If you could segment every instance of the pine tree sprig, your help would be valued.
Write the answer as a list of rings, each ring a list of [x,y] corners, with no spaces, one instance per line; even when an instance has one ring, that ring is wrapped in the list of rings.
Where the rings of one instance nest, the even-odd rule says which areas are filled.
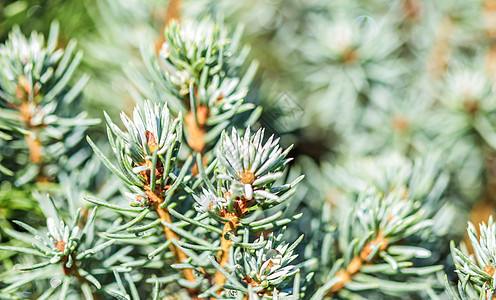
[[[495,259],[494,254],[496,230],[496,226],[491,215],[486,226],[485,223],[480,224],[479,229],[480,234],[478,235],[474,225],[469,222],[467,229],[469,239],[474,251],[474,255],[469,255],[455,246],[454,242],[451,243],[451,252],[458,276],[459,280],[458,285],[458,292],[453,292],[449,284],[447,285],[451,299],[467,299],[474,296],[484,299],[492,299],[496,293],[494,289],[494,279],[495,269],[494,265]]]
[[[53,180],[56,174],[46,172],[51,169],[64,169],[64,162],[72,151],[78,152],[85,159],[80,159],[80,163],[84,162],[87,157],[81,147],[80,142],[87,127],[99,123],[99,119],[88,119],[86,113],[73,108],[78,104],[82,89],[90,78],[84,74],[78,81],[72,82],[82,57],[82,51],[75,52],[75,41],[69,42],[66,49],[56,49],[59,27],[57,22],[53,21],[47,43],[42,34],[33,31],[29,39],[22,34],[19,27],[15,27],[9,35],[8,40],[0,46],[0,64],[2,70],[0,74],[0,114],[5,116],[0,123],[0,127],[4,138],[16,143],[21,136],[25,141],[31,164],[24,172],[19,172],[17,184],[21,185],[38,176],[40,180]],[[15,165],[21,155],[17,155],[9,164],[16,168],[21,168]],[[61,143],[65,139],[72,143]]]

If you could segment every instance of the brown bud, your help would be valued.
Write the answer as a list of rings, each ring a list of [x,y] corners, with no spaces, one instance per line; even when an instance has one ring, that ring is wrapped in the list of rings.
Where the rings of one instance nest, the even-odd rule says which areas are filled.
[[[65,248],[66,243],[64,241],[60,240],[61,241],[57,240],[56,239],[56,244],[55,246],[58,251],[63,252]]]
[[[221,93],[217,98],[216,100],[216,104],[217,104],[224,99],[224,97]]]
[[[255,178],[255,177],[254,173],[247,171],[243,172],[245,173],[240,174],[242,184],[252,184],[254,182]]]
[[[406,0],[403,4],[403,11],[405,15],[406,19],[412,22],[416,22],[420,19],[421,15],[422,5],[421,1],[417,0]]]
[[[209,109],[206,107],[202,106],[198,106],[197,109],[197,113],[198,123],[200,126],[204,126],[208,117],[209,113]]]
[[[400,115],[395,115],[392,120],[392,125],[394,129],[401,133],[407,131],[409,127],[409,123],[407,119],[404,116]]]
[[[16,88],[16,97],[21,100],[24,99],[24,92],[20,85],[17,85]]]
[[[255,281],[249,276],[247,275],[246,277],[242,278],[242,281],[253,286],[254,287],[258,286],[259,283]]]
[[[146,129],[145,134],[146,140],[149,148],[151,152],[152,154],[158,145],[152,132],[151,132],[147,130]]]
[[[23,76],[19,76],[18,81],[19,85],[23,88],[26,93],[27,94],[28,94],[32,91],[31,90],[28,80]]]
[[[479,110],[480,109],[477,101],[475,100],[469,100],[471,99],[464,101],[464,103],[463,103],[465,111],[470,115],[476,115]]]
[[[359,58],[358,54],[357,53],[354,49],[348,48],[342,55],[342,59],[345,63],[350,64],[352,64],[356,62]]]
[[[491,276],[493,276],[495,274],[495,270],[493,266],[489,265],[488,265],[484,267],[484,272],[485,272]]]
[[[269,259],[269,263],[267,265],[266,270],[270,270],[270,268],[271,268],[275,265],[271,259]]]

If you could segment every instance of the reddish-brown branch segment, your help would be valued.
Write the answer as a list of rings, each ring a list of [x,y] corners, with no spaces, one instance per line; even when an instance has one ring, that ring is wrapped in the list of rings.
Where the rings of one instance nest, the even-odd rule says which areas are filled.
[[[159,39],[156,43],[155,49],[157,54],[158,54],[165,40],[164,35],[165,37],[165,30],[166,28],[172,20],[176,20],[179,24],[180,18],[181,0],[170,0],[168,4],[165,12],[165,16],[163,17],[164,25],[164,29]]]
[[[436,33],[436,42],[432,47],[431,53],[427,63],[427,71],[435,77],[438,78],[442,78],[444,75],[448,65],[449,60],[451,56],[451,40],[453,35],[455,31],[455,25],[453,21],[450,16],[446,16],[441,22]]]
[[[25,137],[26,142],[28,146],[30,162],[36,164],[40,164],[42,161],[42,145],[41,141],[37,138],[32,138],[30,134],[26,134]]]
[[[236,231],[238,224],[238,217],[233,214],[229,214],[230,221],[225,223],[223,230],[221,242],[221,246],[222,250],[218,252],[218,262],[223,269],[228,262],[229,258],[229,254],[230,248],[232,244],[232,240],[225,238],[232,234],[236,235]],[[221,286],[226,282],[226,277],[218,270],[214,278],[216,284]]]
[[[496,77],[496,45],[491,45],[489,50],[487,54],[487,71],[490,76]]]
[[[164,191],[171,187],[169,186],[156,185],[154,189],[151,188],[151,172],[155,172],[155,178],[162,178],[164,174],[164,168],[162,163],[158,162],[153,171],[152,169],[153,163],[146,159],[142,164],[148,166],[150,170],[140,173],[144,177],[145,189],[145,193],[147,197],[147,202],[155,211],[160,220],[164,223],[172,224],[172,220],[169,212],[167,208],[162,208],[161,206],[164,202],[163,190]],[[150,152],[158,151],[158,145],[156,141],[157,139],[151,131],[145,130],[145,136],[148,148]],[[169,248],[174,255],[177,262],[181,263],[188,259],[188,256],[178,247],[174,243],[170,243]],[[162,224],[167,241],[179,241],[179,238],[176,233],[164,224]],[[184,269],[183,271],[185,279],[191,282],[195,282],[196,278],[193,273],[193,269]],[[188,289],[191,299],[197,299],[198,292],[193,288]],[[145,145],[143,150],[147,151],[146,146]]]
[[[69,259],[69,255],[66,255],[61,258],[62,266],[62,273],[67,276],[72,276],[78,280],[80,284],[85,284],[85,283],[91,286],[93,284],[80,274],[79,268],[76,261],[75,257],[71,254],[73,262],[70,268],[66,267],[66,265]],[[57,242],[56,246],[58,250],[62,252],[63,251],[63,247],[65,247],[65,242],[61,241],[57,241]],[[92,291],[93,299],[96,299],[94,300],[101,299],[99,295]]]
[[[487,71],[490,76],[496,77],[496,46],[494,42],[496,39],[496,0],[486,0],[483,16],[485,25],[485,33],[488,39],[492,42],[490,46],[489,50],[487,54],[487,61],[486,65],[487,67]]]
[[[338,291],[344,287],[347,283],[351,281],[353,276],[360,271],[361,267],[372,259],[368,260],[367,259],[373,251],[373,246],[377,246],[380,245],[380,250],[382,251],[386,250],[389,245],[387,239],[383,236],[381,231],[379,231],[378,236],[374,239],[368,242],[362,250],[359,255],[355,256],[348,265],[346,269],[342,269],[337,272],[336,277],[343,279],[334,285],[328,292],[326,296],[331,296]]]
[[[168,4],[166,13],[165,18],[165,25],[167,26],[172,20],[176,20],[178,23],[180,20],[180,15],[181,1],[179,0],[170,0]]]
[[[254,199],[249,199],[238,197],[234,199],[233,212],[222,210],[218,216],[231,220],[225,223],[221,239],[221,246],[222,250],[218,252],[217,261],[223,269],[229,261],[229,253],[233,240],[225,238],[231,235],[236,235],[237,231],[236,231],[239,224],[239,219],[245,216],[248,212],[249,208],[253,203]],[[216,284],[221,286],[226,282],[226,277],[219,271],[217,271],[214,278]],[[240,175],[245,183],[246,184],[251,183],[255,180],[253,173],[249,172],[246,172]],[[231,197],[231,192],[226,192],[224,196],[227,199]],[[221,288],[218,292],[219,294],[222,290]]]
[[[159,207],[163,203],[163,199],[148,189],[145,192],[151,203],[153,203],[153,207],[157,214],[160,219],[165,222],[172,224],[171,218],[167,208]],[[172,252],[173,252],[175,257],[178,262],[182,262],[188,258],[188,257],[182,250],[177,248],[172,242],[169,247]],[[175,232],[168,227],[163,224],[163,227],[167,240],[174,240],[178,241],[179,239]],[[194,282],[196,279],[191,269],[184,269],[184,273],[185,277],[188,281]]]
[[[29,133],[25,135],[25,139],[28,146],[29,152],[30,162],[33,163],[38,164],[42,162],[42,144],[38,137],[33,138],[32,134],[36,134],[37,128],[31,124],[32,115],[30,105],[26,100],[22,104],[17,107],[20,114],[19,116],[20,120],[24,123],[29,130],[33,131],[33,133]],[[18,85],[17,96],[22,96],[21,100],[25,98],[29,90],[28,86],[23,86],[22,88]],[[21,83],[24,80],[20,80]]]
[[[188,136],[188,144],[195,152],[204,154],[205,148],[206,121],[209,115],[209,111],[207,107],[203,106],[199,106],[196,108],[197,114],[196,119],[192,110],[187,114],[184,121]]]
[[[484,270],[484,272],[491,276],[494,276],[495,272],[495,270],[493,266],[491,265],[486,265],[483,270]],[[489,299],[490,297],[489,295],[490,291],[489,289],[486,293],[486,299],[490,300]],[[492,300],[496,300],[496,295],[493,295],[491,299]]]
[[[402,9],[406,20],[407,20],[412,23],[418,22],[420,20],[422,11],[422,4],[421,0],[405,0],[403,4]]]

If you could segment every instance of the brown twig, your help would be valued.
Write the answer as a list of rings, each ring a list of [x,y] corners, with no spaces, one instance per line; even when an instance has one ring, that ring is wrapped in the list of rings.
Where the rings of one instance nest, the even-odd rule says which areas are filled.
[[[25,134],[25,139],[27,143],[29,151],[29,154],[30,162],[36,164],[40,164],[42,161],[42,144],[38,137],[33,138],[30,134]]]
[[[39,96],[39,89],[32,90],[30,84],[24,76],[19,76],[16,88],[16,96],[21,102],[19,106],[13,105],[11,106],[19,111],[19,119],[23,122],[30,133],[23,135],[27,144],[29,153],[29,159],[32,164],[38,164],[40,167],[36,181],[39,182],[47,182],[51,180],[43,174],[43,146],[39,138],[40,127],[45,125],[32,125],[32,117],[33,119],[31,103],[29,101],[30,94],[33,93],[33,103],[36,110]]]
[[[422,4],[421,0],[405,0],[403,3],[402,9],[406,20],[407,20],[412,23],[418,22],[420,20],[421,16],[422,8]]]
[[[427,71],[432,75],[437,78],[441,79],[444,75],[446,71],[451,54],[451,40],[453,35],[455,31],[455,25],[451,17],[447,15],[441,22],[436,33],[436,42],[433,46],[427,64]]]
[[[163,166],[159,161],[152,171],[152,161],[147,160],[143,163],[151,169],[140,174],[145,178],[145,193],[148,199],[148,202],[155,211],[160,219],[168,224],[172,224],[172,222],[169,211],[166,207],[162,208],[161,206],[164,202],[164,197],[163,192],[171,186],[156,186],[153,191],[151,187],[151,172],[155,173],[155,178],[159,178],[163,176],[164,170]],[[148,148],[152,152],[157,151],[158,145],[155,137],[152,132],[146,130],[145,135]],[[182,262],[188,258],[186,254],[172,243],[168,246],[178,262]],[[178,241],[179,239],[175,232],[165,225],[162,224],[166,237],[168,241]],[[185,278],[189,281],[194,282],[196,279],[191,269],[185,269],[184,272]]]
[[[387,239],[383,236],[380,230],[376,238],[368,242],[362,250],[359,255],[353,257],[347,267],[338,271],[335,277],[343,279],[337,283],[328,291],[327,296],[329,297],[343,288],[347,283],[351,281],[354,275],[359,272],[362,266],[374,258],[368,259],[373,250],[372,246],[376,246],[380,245],[380,250],[382,251],[386,250],[389,244]]]
[[[191,175],[195,176],[199,174],[198,165],[196,164],[201,163],[205,166],[208,162],[203,155],[205,152],[205,135],[207,130],[206,127],[206,121],[209,115],[209,111],[207,107],[201,106],[196,107],[197,114],[196,119],[192,110],[187,114],[184,121],[185,127],[187,129],[188,135],[187,141],[189,146],[197,153],[203,154],[202,161],[200,162],[197,161],[193,166],[191,170]]]
[[[27,95],[29,94],[30,90],[29,86],[21,78],[25,78],[22,75],[19,79],[20,85],[17,86],[17,97],[24,102],[17,107],[20,114],[19,116],[20,120],[24,123],[29,130],[33,132],[25,135],[25,139],[27,143],[29,151],[30,163],[38,164],[42,162],[42,143],[36,135],[37,131],[37,127],[32,125],[31,118],[32,120],[32,114],[30,104],[27,100]]]
[[[173,224],[168,208],[162,206],[165,200],[163,192],[170,188],[169,184],[164,186],[160,185],[156,185],[154,189],[151,188],[151,184],[152,172],[154,172],[155,178],[162,178],[164,175],[164,168],[162,164],[159,160],[155,166],[153,164],[150,160],[146,160],[141,164],[148,166],[149,170],[140,173],[144,179],[145,193],[147,197],[148,203],[154,210],[162,222],[162,224],[167,241],[179,241],[179,238],[175,232],[163,223]],[[155,137],[151,131],[146,130],[145,134],[148,150],[153,153],[158,150],[158,144]],[[188,256],[178,247],[174,243],[170,243],[169,248],[174,255],[176,261],[181,263],[188,259]],[[192,269],[184,269],[183,271],[185,279],[191,282],[195,282],[196,278]],[[189,288],[188,291],[192,299],[197,299],[198,291],[193,288]]]
[[[63,267],[62,271],[64,275],[68,276],[72,276],[77,279],[79,283],[83,284],[85,283],[91,286],[93,284],[83,276],[80,274],[78,265],[77,264],[73,254],[69,254],[72,256],[72,260],[74,261],[70,268],[66,267],[66,264],[69,259],[69,255],[67,255],[63,256],[61,260]],[[59,251],[63,251],[65,246],[65,242],[61,241],[57,241],[56,247]],[[98,300],[96,299],[101,299],[101,297],[93,291],[92,290],[93,299]]]
[[[162,221],[167,223],[172,224],[170,214],[167,208],[163,208],[160,206],[164,200],[162,195],[152,192],[148,186],[145,192],[151,203],[153,203],[153,207],[158,216]],[[182,262],[188,258],[188,257],[182,250],[178,248],[172,243],[169,246],[169,247],[178,262]],[[166,238],[171,241],[173,240],[178,241],[179,239],[175,232],[168,227],[164,225],[163,226]],[[192,269],[183,269],[186,280],[193,282],[197,280],[193,273]]]
[[[165,18],[165,24],[167,25],[173,20],[180,21],[180,14],[181,0],[170,0],[167,7]]]
[[[156,53],[158,54],[162,46],[162,45],[165,41],[165,30],[166,28],[172,20],[174,20],[178,22],[180,21],[180,16],[181,0],[170,0],[167,6],[163,20],[164,20],[164,28],[160,37],[155,46]]]
[[[196,118],[192,110],[186,115],[185,120],[185,126],[187,130],[188,134],[188,144],[195,152],[204,154],[205,148],[206,121],[209,115],[209,111],[207,107],[203,106],[198,106],[196,109]]]
[[[490,42],[490,46],[489,50],[487,54],[487,71],[490,76],[496,77],[496,17],[496,0],[486,0],[483,16],[485,25],[485,34]]]
[[[221,242],[221,248],[223,249],[218,252],[218,262],[223,269],[228,262],[229,258],[229,253],[232,242],[231,238],[225,238],[232,234],[236,235],[236,230],[239,223],[238,218],[235,214],[231,213],[227,217],[231,220],[225,223],[223,230]],[[221,286],[226,282],[226,277],[219,271],[217,271],[214,278],[216,284]]]
[[[221,211],[220,216],[229,219],[224,225],[221,241],[221,246],[222,250],[218,252],[217,261],[223,269],[229,260],[229,253],[232,243],[232,238],[226,239],[231,235],[236,235],[236,230],[239,224],[239,219],[245,216],[249,208],[253,203],[255,199],[249,199],[238,197],[234,201],[234,212],[224,211],[226,210]],[[240,174],[243,183],[248,184],[252,184],[255,178],[253,173],[248,171]],[[214,278],[216,284],[221,286],[226,282],[226,277],[219,271],[217,271]],[[227,198],[231,197],[231,193],[227,192],[223,197]],[[218,292],[219,294],[222,290],[221,288]]]

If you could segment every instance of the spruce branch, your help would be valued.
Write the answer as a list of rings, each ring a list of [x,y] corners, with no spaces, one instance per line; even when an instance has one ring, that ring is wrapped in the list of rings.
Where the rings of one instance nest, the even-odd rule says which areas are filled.
[[[467,229],[468,234],[475,256],[468,254],[455,246],[454,242],[451,243],[451,254],[456,267],[456,272],[459,278],[458,287],[458,292],[453,291],[448,282],[446,287],[450,292],[449,294],[451,299],[469,299],[475,297],[481,299],[494,299],[496,292],[494,288],[495,260],[495,246],[496,226],[491,215],[486,226],[485,223],[480,224],[480,233],[478,237],[474,224],[469,222]]]
[[[181,0],[170,0],[168,4],[166,9],[165,24],[168,25],[172,20],[176,20],[178,23],[180,20],[180,16]]]
[[[1,119],[0,128],[11,139],[20,135],[25,139],[28,150],[31,166],[26,168],[25,176],[18,176],[17,181],[19,185],[32,179],[33,174],[38,175],[39,180],[53,179],[55,174],[47,174],[45,169],[55,164],[60,170],[64,167],[63,163],[71,151],[78,151],[79,142],[82,138],[84,130],[90,125],[97,124],[98,120],[86,118],[86,113],[74,109],[82,89],[88,81],[88,75],[83,75],[76,83],[72,82],[76,70],[82,58],[82,52],[75,52],[75,44],[72,40],[65,49],[56,49],[59,26],[57,22],[53,22],[47,42],[42,35],[34,31],[29,39],[24,36],[18,26],[14,28],[5,44],[0,46],[0,113],[9,117]],[[62,140],[70,137],[74,141],[63,144]]]
[[[436,35],[435,42],[431,48],[431,52],[427,61],[426,69],[433,77],[440,78],[444,77],[446,71],[452,54],[452,38],[456,29],[456,24],[451,16],[445,16],[439,23],[438,27],[436,31]]]
[[[428,218],[425,210],[417,202],[403,197],[403,193],[393,192],[385,196],[371,188],[360,195],[353,209],[340,227],[339,248],[344,258],[337,260],[327,277],[326,282],[314,295],[314,299],[320,299],[325,296],[330,297],[337,294],[345,288],[355,292],[377,289],[386,294],[392,294],[410,291],[421,292],[426,289],[432,289],[436,285],[425,275],[441,270],[443,266],[438,266],[427,269],[413,266],[412,258],[428,258],[432,254],[429,250],[410,244],[401,245],[411,237],[426,231],[432,226],[433,222]],[[416,274],[420,276],[416,285],[404,286],[400,288],[394,280],[374,279],[375,276],[393,274],[397,273],[406,276]],[[379,283],[390,282],[391,286],[397,286],[394,290]],[[377,265],[376,269],[371,265]]]
[[[252,249],[246,248],[240,248],[236,249],[237,253],[234,255],[236,266],[236,273],[241,280],[253,288],[253,292],[257,295],[268,296],[279,290],[279,296],[287,296],[290,294],[282,292],[284,287],[299,271],[298,267],[290,264],[298,255],[294,253],[295,249],[302,240],[304,236],[300,236],[292,245],[287,244],[283,239],[285,227],[276,235],[271,232],[266,240],[262,235],[252,243],[255,245],[261,245]],[[293,290],[293,296],[299,299],[300,295]]]
[[[164,25],[163,31],[158,41],[157,40],[155,47],[157,55],[158,54],[165,40],[164,36],[165,36],[166,29],[170,22],[174,21],[178,23],[180,23],[181,11],[180,13],[181,7],[181,0],[170,0],[168,3],[163,17]]]
[[[460,169],[471,174],[460,181],[461,192],[476,201],[478,196],[471,192],[475,188],[479,188],[481,196],[485,194],[492,197],[490,181],[492,183],[490,168],[489,159],[496,148],[496,137],[494,133],[496,126],[493,121],[496,110],[494,103],[494,93],[492,87],[493,79],[482,70],[471,68],[463,68],[452,71],[446,79],[444,84],[443,95],[441,99],[442,109],[439,114],[442,121],[436,134],[438,143],[443,146],[442,150],[451,149],[450,154],[446,159],[447,167],[451,170],[459,170],[454,173],[458,176]],[[463,164],[469,160],[473,160],[473,166],[469,167]],[[477,145],[476,147],[464,147],[467,143]]]
[[[333,17],[331,22],[322,20],[328,16],[324,15],[314,17],[309,20],[316,29],[305,34],[304,38],[307,42],[302,48],[297,50],[309,54],[304,56],[307,62],[308,82],[311,86],[317,88],[320,84],[329,85],[329,80],[321,81],[325,78],[332,78],[332,81],[343,83],[342,90],[358,92],[370,89],[369,82],[374,81],[386,83],[392,83],[389,75],[398,76],[405,71],[391,66],[394,55],[401,49],[401,42],[396,31],[392,30],[394,21],[386,16],[376,22],[367,16],[358,17],[348,14],[340,14]],[[374,72],[374,68],[383,68],[388,65],[393,68],[379,72]],[[327,39],[317,38],[321,36],[328,36],[334,38]],[[346,71],[341,73],[333,73],[340,69]],[[321,65],[325,61],[325,68]]]
[[[13,176],[17,186],[1,183],[0,197],[26,203],[33,189],[48,188],[54,196],[71,189],[67,201],[55,201],[60,213],[50,214],[48,232],[55,232],[48,257],[32,219],[6,230],[13,239],[1,247],[2,264],[10,269],[19,260],[28,272],[10,271],[0,275],[9,298],[93,297],[125,299],[153,298],[268,299],[322,299],[443,298],[438,275],[450,268],[447,238],[458,238],[457,228],[478,195],[494,198],[495,108],[491,77],[484,73],[493,67],[485,55],[494,55],[489,20],[481,17],[491,14],[493,0],[470,7],[461,0],[440,3],[407,0],[392,4],[386,1],[261,1],[255,3],[215,0],[185,2],[171,0],[160,50],[144,44],[141,49],[145,71],[126,70],[139,91],[130,90],[138,105],[131,118],[121,114],[123,126],[117,125],[106,114],[108,139],[102,140],[92,131],[89,146],[114,175],[109,181],[92,163],[84,164],[90,154],[79,142],[90,122],[71,105],[56,105],[77,94],[84,83],[65,81],[64,74],[78,58],[73,41],[58,51],[52,76],[63,67],[49,92],[36,94],[24,65],[19,76],[9,77],[0,56],[0,81],[0,176]],[[154,4],[130,0],[125,5],[105,0],[97,2],[100,13],[93,16],[96,34],[106,38],[107,43],[94,43],[98,38],[82,39],[95,57],[83,66],[100,70],[94,73],[112,80],[112,88],[103,88],[105,94],[119,86],[122,78],[105,70],[109,64],[119,66],[135,54],[135,23],[146,26],[158,20],[152,18],[165,12]],[[460,280],[458,292],[448,285],[447,294],[454,299],[493,299],[493,224],[492,219],[478,238],[473,227],[468,229],[476,255],[472,256],[451,244]],[[98,242],[83,245],[52,265],[50,261],[63,246],[57,231],[69,230],[69,239],[60,238],[69,246],[73,230],[93,221],[95,228],[84,240]],[[255,73],[255,65],[247,63],[248,48],[239,41],[250,40],[255,49],[251,54],[265,61],[255,89],[247,96],[248,86]],[[239,25],[234,32],[204,16],[211,12],[224,16],[227,24],[249,23],[246,34]],[[4,16],[16,20],[26,8],[25,0],[7,5]],[[259,123],[268,130],[251,130],[261,111],[247,99],[260,99],[269,112]],[[280,140],[295,142],[295,147],[283,148],[275,137],[263,136],[269,131],[283,133]],[[41,172],[53,182],[26,186]],[[3,94],[28,101],[29,107],[2,100]],[[82,193],[90,204],[100,206],[98,215],[78,201]],[[168,16],[179,3],[186,8],[178,18]],[[112,108],[125,101],[98,96]],[[0,216],[8,224],[10,207],[1,205]],[[464,58],[473,67],[453,72]],[[4,81],[14,83],[8,93],[2,89]],[[83,166],[79,176],[64,173]],[[77,223],[57,225],[78,215]],[[103,94],[92,84],[89,94]],[[52,102],[40,106],[41,95]],[[103,286],[97,291],[92,276]],[[293,124],[274,124],[291,118]],[[468,13],[475,21],[460,18]],[[37,208],[23,203],[23,210]],[[20,239],[37,246],[28,248]],[[30,103],[29,92],[38,103]],[[302,181],[304,171],[310,180]],[[56,106],[55,112],[43,113]]]
[[[132,205],[142,207],[144,211],[149,208],[154,211],[162,222],[162,226],[166,237],[170,248],[179,263],[183,262],[188,257],[173,241],[179,241],[179,236],[166,224],[173,224],[167,207],[168,199],[173,195],[183,179],[190,163],[186,162],[178,177],[172,178],[170,172],[174,170],[181,132],[181,126],[180,119],[172,120],[168,108],[163,106],[146,101],[141,107],[136,107],[133,113],[133,120],[129,119],[125,114],[121,114],[121,118],[128,132],[121,131],[110,119],[107,115],[109,141],[111,145],[119,163],[117,167],[108,160],[94,143],[88,140],[95,151],[107,165],[112,172],[120,177],[135,193],[129,196],[134,199]],[[194,275],[190,269],[184,269],[185,278],[192,283],[196,280]]]
[[[81,294],[85,294],[85,289],[91,291],[90,286],[100,289],[101,285],[98,279],[83,268],[88,267],[95,263],[95,258],[116,241],[105,241],[94,237],[96,213],[96,206],[91,212],[83,227],[78,227],[83,218],[79,209],[67,223],[62,219],[54,201],[50,196],[46,197],[38,196],[39,204],[46,218],[46,233],[20,221],[14,222],[27,233],[8,230],[12,238],[20,239],[32,243],[32,248],[16,247],[5,245],[0,245],[0,250],[17,252],[27,254],[33,254],[44,260],[29,266],[15,268],[22,272],[28,271],[41,276],[36,280],[47,279],[70,282],[70,278],[74,278],[79,284]],[[2,291],[7,294],[16,294],[20,287],[26,283],[23,274],[14,276],[6,282],[11,283]],[[61,299],[65,298],[67,287],[50,292],[58,294]],[[96,292],[92,292],[94,299],[98,299]]]
[[[264,130],[260,129],[252,136],[249,127],[241,137],[234,128],[230,136],[226,133],[222,134],[217,156],[219,161],[216,165],[216,175],[213,180],[222,188],[218,191],[202,171],[202,178],[209,190],[204,189],[200,196],[193,195],[197,203],[196,209],[201,213],[206,212],[223,225],[220,245],[222,250],[217,253],[217,259],[218,269],[214,277],[214,281],[217,286],[225,286],[227,278],[224,271],[230,263],[233,251],[243,244],[250,248],[247,240],[243,243],[238,242],[238,227],[254,230],[276,223],[282,214],[276,214],[261,220],[256,220],[256,213],[280,205],[294,193],[294,187],[303,178],[299,178],[292,183],[281,186],[274,186],[275,182],[282,177],[285,166],[292,159],[286,157],[292,147],[283,151],[278,144],[278,139],[274,140],[273,135],[264,143]],[[243,238],[248,238],[250,231],[244,231]],[[253,243],[264,243],[262,239]]]
[[[222,250],[218,251],[217,260],[219,264],[224,269],[229,261],[229,253],[231,249],[232,244],[232,240],[231,235],[236,237],[238,224],[238,217],[234,214],[228,214],[224,216],[230,221],[225,222],[222,234],[221,242],[221,246]],[[225,282],[226,278],[222,272],[218,271],[215,275],[214,280],[216,285],[222,286]]]
[[[170,214],[167,208],[161,208],[164,201],[163,197],[156,194],[150,191],[145,191],[146,194],[150,200],[154,203],[153,207],[162,222],[172,224]],[[176,247],[174,243],[170,243],[170,249],[174,254],[178,262],[181,262],[187,260],[188,256],[179,248]],[[179,241],[179,238],[176,234],[169,226],[163,225],[164,232],[168,241]],[[196,279],[191,269],[184,269],[184,273],[185,277],[188,281],[195,282]]]
[[[160,52],[158,58],[146,48],[142,48],[142,55],[149,74],[142,74],[132,70],[128,70],[129,76],[136,82],[138,88],[144,97],[159,103],[167,99],[172,112],[177,117],[180,111],[184,117],[185,133],[187,143],[192,150],[203,155],[212,149],[220,134],[224,129],[233,124],[233,118],[240,113],[255,109],[254,105],[242,102],[247,93],[247,88],[253,77],[256,70],[256,63],[252,63],[244,75],[241,71],[245,64],[248,48],[239,48],[239,34],[229,37],[225,29],[206,19],[200,22],[185,20],[180,24],[173,20],[167,26],[165,32],[165,39]],[[153,90],[148,86],[153,82]],[[259,114],[258,109],[251,113]]]

